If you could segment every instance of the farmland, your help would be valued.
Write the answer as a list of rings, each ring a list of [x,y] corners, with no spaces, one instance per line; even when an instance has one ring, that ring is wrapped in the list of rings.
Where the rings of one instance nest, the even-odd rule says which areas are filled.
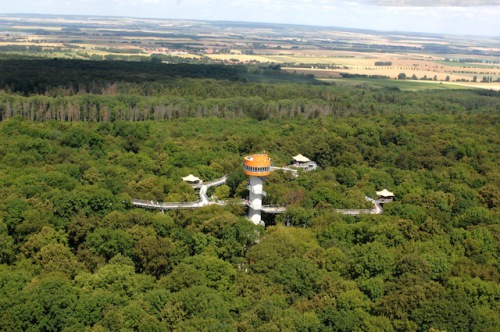
[[[4,56],[19,55],[53,58],[104,60],[148,61],[154,58],[167,63],[177,62],[239,64],[258,66],[279,65],[283,71],[307,75],[311,74],[320,79],[354,79],[373,84],[373,78],[392,80],[392,86],[402,86],[398,81],[403,77],[407,80],[428,83],[442,82],[449,85],[500,90],[500,41],[492,37],[469,37],[395,32],[387,33],[364,30],[255,23],[144,19],[71,16],[54,16],[0,15],[0,54]],[[435,84],[418,84],[419,87],[436,88]]]
[[[461,89],[464,87],[456,84],[451,84],[444,82],[423,81],[403,80],[384,79],[362,78],[345,79],[341,78],[326,78],[320,80],[327,82],[334,83],[339,85],[354,86],[366,84],[371,86],[385,88],[396,88],[405,91],[414,91],[430,89],[440,90]],[[470,87],[474,87],[472,84]]]

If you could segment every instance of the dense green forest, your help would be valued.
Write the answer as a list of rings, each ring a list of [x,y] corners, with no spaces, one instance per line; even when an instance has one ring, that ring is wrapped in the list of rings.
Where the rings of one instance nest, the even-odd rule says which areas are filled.
[[[413,93],[382,89],[296,84],[263,84],[207,77],[199,78],[172,77],[161,82],[101,81],[86,80],[79,89],[63,84],[21,91],[6,86],[0,96],[0,331],[460,331],[497,331],[500,327],[500,130],[500,94],[487,91],[425,91]],[[288,206],[281,216],[264,215],[266,229],[247,221],[243,205],[211,206],[200,209],[162,212],[132,208],[130,198],[185,202],[197,198],[195,190],[180,180],[190,172],[208,181],[229,173],[228,183],[215,189],[216,196],[226,199],[246,197],[246,179],[240,166],[244,155],[267,150],[276,166],[289,164],[291,156],[301,153],[318,162],[319,169],[295,177],[275,171],[265,180],[266,203]],[[383,215],[343,216],[334,209],[367,207],[364,197],[384,188],[394,191],[397,201],[385,204]]]
[[[293,82],[313,84],[323,84],[311,75],[294,74],[281,71],[279,65],[245,66],[235,66],[179,63],[173,64],[163,64],[161,58],[156,57],[146,58],[142,61],[98,61],[32,58],[28,57],[22,58],[0,54],[0,89],[25,95],[39,94],[46,95],[68,95],[92,93],[97,94],[109,94],[114,92],[113,88],[116,82],[143,83],[141,87],[144,93],[149,94],[162,90],[158,85],[166,85],[170,87],[180,78],[199,78],[245,82]]]

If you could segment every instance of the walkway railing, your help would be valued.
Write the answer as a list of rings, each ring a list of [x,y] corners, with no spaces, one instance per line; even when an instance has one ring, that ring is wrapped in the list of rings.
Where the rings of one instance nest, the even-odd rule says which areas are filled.
[[[206,194],[209,187],[222,185],[226,183],[228,176],[226,175],[221,178],[194,186],[196,188],[200,188],[200,200],[189,202],[158,202],[146,200],[140,200],[134,199],[131,201],[132,205],[143,208],[164,210],[183,209],[193,209],[215,204],[224,206],[232,202],[230,201],[224,201],[210,202]],[[374,205],[374,209],[336,209],[337,212],[347,215],[374,214],[381,214],[383,210],[380,204],[382,200],[376,200],[365,195],[365,199]],[[233,199],[232,203],[246,205],[255,210],[259,210],[269,213],[284,213],[287,207],[275,205],[264,205],[259,208],[254,208],[248,200],[234,201]],[[297,171],[286,167],[273,167],[272,165],[271,170],[282,170],[291,172],[295,175],[298,174]],[[261,195],[266,196],[266,192],[264,190]]]
[[[285,172],[291,172],[294,177],[297,177],[298,175],[298,171],[297,169],[293,169],[289,167],[278,167],[272,166],[270,167],[271,171],[281,170]]]
[[[245,200],[243,203],[250,208],[251,208],[254,210],[259,210],[268,213],[275,214],[279,213],[283,213],[286,211],[286,207],[277,205],[263,205],[259,207],[256,207],[252,205],[249,201]]]
[[[376,209],[336,209],[336,212],[346,215],[351,215],[370,214],[379,214]]]
[[[206,182],[203,182],[202,185],[209,187],[222,185],[225,184],[228,178],[228,175],[226,175],[218,179]]]
[[[218,186],[226,183],[227,179],[228,179],[228,175],[224,175],[224,176],[218,179],[212,180],[213,181],[202,182],[192,185],[194,189],[195,188],[200,188],[204,186],[210,187],[214,186]]]
[[[132,205],[143,208],[156,209],[162,210],[181,209],[199,208],[199,207],[203,206],[201,201],[185,202],[158,202],[146,200],[138,200],[134,199],[131,201]]]
[[[261,209],[262,211],[267,213],[274,214],[284,213],[286,211],[286,207],[275,205],[265,205],[261,207]]]

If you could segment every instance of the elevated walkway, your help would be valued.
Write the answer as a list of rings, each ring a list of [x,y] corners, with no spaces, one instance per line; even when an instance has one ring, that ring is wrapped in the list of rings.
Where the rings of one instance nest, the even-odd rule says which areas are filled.
[[[295,163],[289,166],[290,167],[301,169],[305,171],[306,172],[312,171],[317,169],[317,163],[313,161],[308,161],[310,162],[300,163]]]
[[[259,207],[257,207],[253,206],[250,202],[245,200],[243,203],[244,204],[248,207],[254,210],[261,211],[272,214],[278,214],[283,213],[286,211],[286,207],[277,205],[263,205]]]
[[[193,209],[215,204],[223,206],[230,204],[229,201],[220,201],[214,202],[210,201],[207,195],[207,192],[210,187],[224,185],[229,177],[227,175],[215,180],[193,185],[194,188],[199,188],[199,200],[190,202],[159,202],[144,200],[132,199],[131,204],[140,208],[157,209],[162,211],[180,209]],[[380,214],[384,212],[380,204],[390,201],[388,200],[376,200],[365,195],[365,199],[374,205],[374,209],[336,209],[336,212],[347,215],[374,214]],[[245,205],[255,210],[259,210],[267,213],[274,214],[284,213],[287,207],[275,205],[264,205],[257,209],[254,207],[246,200],[236,201],[236,204]],[[275,167],[271,166],[271,171],[278,170],[282,170],[288,172],[292,172],[294,176],[298,176],[298,171],[287,167]],[[267,194],[264,190],[261,195],[266,196]]]
[[[283,213],[286,211],[286,207],[282,207],[277,205],[265,205],[261,207],[261,211],[271,214],[278,214]]]
[[[382,212],[378,212],[374,209],[336,209],[336,212],[346,215],[351,215],[370,214],[379,214]]]
[[[204,206],[202,201],[186,202],[157,202],[146,200],[141,200],[133,199],[131,202],[134,206],[142,208],[154,209],[165,210],[185,209],[189,209],[198,208]]]
[[[145,200],[140,200],[134,199],[131,201],[132,205],[142,208],[157,209],[161,210],[186,209],[200,208],[207,205],[216,204],[215,202],[210,202],[210,201],[207,195],[207,192],[210,187],[219,186],[225,184],[229,175],[226,175],[218,179],[193,185],[193,188],[199,189],[199,200],[190,202],[157,202]]]
[[[296,169],[291,168],[287,166],[285,167],[278,167],[272,166],[270,167],[271,171],[273,171],[280,170],[286,172],[291,172],[294,177],[297,177],[298,175],[298,170]]]
[[[215,186],[219,186],[225,184],[227,180],[228,176],[229,175],[224,175],[224,176],[218,179],[212,180],[213,181],[202,182],[198,184],[193,185],[193,188],[200,188],[204,186],[209,187]]]
[[[351,215],[370,214],[380,214],[384,211],[380,205],[376,199],[375,201],[372,197],[365,196],[365,199],[370,202],[374,205],[374,209],[336,209],[336,212],[347,215]]]

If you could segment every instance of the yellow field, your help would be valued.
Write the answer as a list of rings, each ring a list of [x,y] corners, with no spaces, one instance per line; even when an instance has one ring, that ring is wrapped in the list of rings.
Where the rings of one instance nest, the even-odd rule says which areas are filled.
[[[266,63],[264,62],[276,62],[271,57],[267,57],[255,55],[235,54],[205,54],[205,56],[215,60],[223,60],[228,61],[231,59],[237,59],[242,62],[250,62],[254,61]]]
[[[428,78],[434,78],[435,75],[439,81],[444,81],[448,75],[451,80],[463,79],[472,80],[475,75],[479,81],[483,77],[479,75],[454,73],[446,71],[432,70],[415,70],[411,68],[405,68],[371,67],[367,68],[359,67],[353,67],[345,69],[329,69],[285,67],[282,69],[293,72],[308,74],[313,74],[318,77],[329,77],[338,76],[342,73],[357,75],[378,76],[387,76],[390,78],[397,78],[400,73],[405,73],[408,78],[412,77],[414,74],[419,79],[425,76]]]
[[[12,45],[21,46],[33,46],[52,47],[59,47],[63,45],[60,43],[56,43],[46,42],[42,43],[36,42],[29,40],[31,41],[21,42],[0,42],[0,46],[8,46]]]
[[[61,27],[49,26],[29,26],[15,25],[17,26],[12,26],[12,29],[27,30],[31,30],[35,29],[51,31],[62,31],[62,29]]]
[[[436,55],[414,54],[371,53],[338,51],[303,50],[259,50],[256,55],[224,54],[206,55],[213,59],[225,60],[236,59],[242,62],[258,61],[264,63],[268,62],[286,64],[292,63],[310,65],[308,68],[287,67],[282,69],[292,72],[314,75],[321,78],[329,78],[340,77],[341,73],[372,76],[387,76],[391,78],[397,78],[399,74],[404,73],[409,78],[414,75],[419,79],[425,76],[431,79],[435,77],[439,81],[445,81],[449,75],[450,81],[463,80],[472,81],[475,75],[479,82],[484,76],[491,77],[495,81],[500,75],[500,66],[493,65],[487,68],[478,64],[476,68],[472,63],[461,66],[457,65],[453,66],[440,63],[444,58]],[[462,86],[484,86],[484,83],[453,82]],[[375,66],[376,61],[391,62],[392,66]],[[486,83],[488,88],[496,89],[495,83]],[[327,68],[318,68],[318,66],[326,66]]]
[[[382,71],[378,74],[374,74],[373,72],[359,70],[359,71],[332,70],[322,69],[304,69],[289,67],[283,67],[282,69],[291,73],[308,74],[312,74],[321,79],[331,79],[340,78],[342,73],[366,75],[380,75],[387,76],[391,79],[396,79],[397,77],[396,71],[392,72]],[[437,74],[437,81],[425,80],[414,81],[426,84],[436,84],[445,83],[448,85],[460,86],[470,88],[477,88],[490,89],[500,91],[500,82],[480,83],[482,82],[456,82],[457,79],[465,79],[472,80],[472,76],[449,75],[451,80],[444,83],[446,76],[443,74]],[[435,74],[432,72],[415,72],[415,75],[419,78],[425,75],[429,78],[433,78]],[[408,72],[406,77],[411,77],[413,73],[408,76]],[[478,77],[478,81],[480,81],[481,77]]]

